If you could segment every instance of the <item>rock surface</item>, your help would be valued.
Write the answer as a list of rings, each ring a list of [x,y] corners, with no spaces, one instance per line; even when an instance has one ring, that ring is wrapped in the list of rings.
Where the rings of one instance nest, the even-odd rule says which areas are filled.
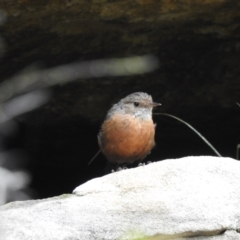
[[[76,184],[85,182],[95,176],[102,175],[105,159],[100,157],[100,165],[87,168],[87,163],[98,149],[96,136],[103,118],[110,106],[132,92],[143,91],[152,95],[155,101],[162,103],[161,112],[169,113],[181,118],[193,125],[210,141],[223,156],[235,157],[236,146],[239,142],[239,135],[235,130],[239,129],[240,109],[235,103],[239,101],[240,83],[240,4],[239,0],[132,0],[0,0],[0,7],[5,14],[0,14],[0,24],[1,38],[5,44],[0,44],[1,68],[0,67],[1,82],[12,77],[24,69],[26,72],[46,68],[50,68],[79,61],[107,58],[118,58],[152,53],[159,58],[160,66],[158,70],[149,74],[121,77],[107,77],[88,79],[79,79],[75,82],[60,85],[53,88],[53,97],[45,106],[18,119],[22,134],[18,141],[31,157],[30,167],[33,178],[33,186],[41,197],[55,196],[71,190]],[[211,155],[211,151],[187,129],[171,119],[161,116],[154,116],[158,125],[156,135],[157,147],[147,160],[174,158],[192,155]],[[62,181],[62,176],[66,173],[67,168],[71,177]],[[6,15],[6,21],[1,20],[2,15]],[[52,172],[56,174],[52,179]]]
[[[131,2],[127,0],[103,0],[96,1],[82,0],[56,0],[34,1],[28,0],[10,1],[2,0],[0,4],[0,8],[6,13],[7,19],[6,23],[1,26],[1,34],[6,43],[5,55],[1,64],[0,75],[5,79],[17,73],[37,61],[42,61],[47,68],[73,62],[77,60],[84,60],[114,57],[122,57],[152,53],[159,57],[160,63],[160,70],[150,75],[136,76],[124,78],[103,78],[93,81],[82,79],[76,83],[64,85],[55,89],[56,94],[53,101],[39,113],[33,116],[32,122],[37,123],[46,121],[51,124],[56,121],[73,120],[77,117],[86,118],[92,122],[100,121],[109,106],[133,91],[144,90],[150,93],[163,102],[167,111],[177,108],[195,107],[234,108],[235,101],[239,101],[238,93],[240,88],[239,81],[240,24],[239,17],[240,5],[238,0],[183,0],[179,1],[139,0]],[[25,121],[30,122],[29,118]]]
[[[180,159],[172,159],[110,174],[103,177],[94,179],[76,188],[73,194],[68,194],[53,198],[34,201],[14,202],[5,205],[0,208],[1,220],[1,225],[5,240],[17,240],[34,239],[57,240],[104,239],[108,240],[115,239],[136,239],[136,236],[155,236],[151,239],[178,239],[186,237],[190,239],[235,239],[240,239],[240,163],[234,159],[203,156],[201,157],[188,157]]]

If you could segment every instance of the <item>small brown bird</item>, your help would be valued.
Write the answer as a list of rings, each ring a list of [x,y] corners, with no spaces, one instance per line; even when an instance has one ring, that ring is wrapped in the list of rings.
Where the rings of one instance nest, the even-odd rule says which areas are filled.
[[[98,141],[100,149],[110,163],[124,164],[131,163],[143,160],[151,151],[155,144],[154,136],[155,136],[155,125],[152,119],[152,108],[162,105],[159,103],[152,102],[152,97],[146,93],[141,92],[137,92],[129,95],[122,99],[117,103],[113,105],[111,109],[109,110],[100,130],[98,137]]]

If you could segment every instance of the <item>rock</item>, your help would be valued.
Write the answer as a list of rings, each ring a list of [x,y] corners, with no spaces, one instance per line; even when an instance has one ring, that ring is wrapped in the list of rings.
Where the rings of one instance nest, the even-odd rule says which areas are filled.
[[[46,240],[95,239],[134,239],[145,236],[154,237],[149,239],[200,239],[240,239],[240,163],[236,160],[229,158],[222,158],[206,156],[199,157],[187,157],[179,159],[171,159],[135,168],[113,173],[103,177],[94,179],[76,188],[73,194],[67,194],[57,197],[41,200],[9,203],[0,208],[2,221],[1,226],[5,231],[5,240],[42,239]]]
[[[105,77],[100,80],[91,81],[84,79],[72,84],[68,84],[55,88],[54,100],[38,112],[25,119],[26,122],[36,123],[49,122],[54,123],[58,121],[74,120],[77,116],[83,121],[84,117],[93,122],[101,121],[110,104],[118,101],[123,97],[134,91],[145,90],[168,104],[162,104],[169,111],[180,108],[190,114],[186,107],[212,107],[211,116],[215,113],[218,106],[221,110],[234,108],[234,103],[238,101],[239,83],[239,63],[240,55],[239,30],[240,25],[239,16],[240,5],[238,0],[197,0],[193,1],[185,0],[178,1],[174,0],[163,1],[155,0],[138,0],[133,3],[125,0],[95,0],[89,1],[67,0],[50,0],[32,1],[28,0],[10,1],[2,0],[0,4],[0,8],[4,11],[7,21],[1,27],[1,35],[6,43],[4,59],[1,63],[0,75],[3,82],[24,69],[39,61],[43,62],[39,67],[45,66],[53,67],[81,60],[89,60],[116,57],[122,57],[152,53],[158,57],[160,62],[160,70],[149,75],[127,77],[118,79]]]
[[[53,97],[47,104],[37,110],[17,118],[23,135],[18,144],[25,148],[32,157],[30,169],[37,169],[38,175],[32,170],[33,186],[41,197],[58,195],[71,189],[73,182],[84,182],[94,175],[94,171],[88,176],[85,166],[92,156],[88,152],[97,152],[98,148],[96,137],[101,123],[110,107],[128,94],[138,91],[144,91],[152,95],[153,99],[162,103],[161,112],[172,114],[185,120],[195,127],[225,156],[235,157],[234,149],[239,140],[236,130],[239,126],[240,110],[235,102],[239,102],[240,82],[239,66],[240,58],[240,23],[239,18],[240,0],[169,0],[165,1],[153,0],[33,0],[1,0],[0,5],[1,38],[0,47],[1,66],[0,70],[1,80],[8,83],[10,78],[22,72],[32,72],[33,70],[50,69],[79,61],[126,57],[151,53],[158,57],[160,65],[158,70],[151,73],[123,77],[81,78],[74,82],[53,87]],[[165,116],[154,116],[157,123],[156,141],[161,147],[154,150],[157,154],[155,159],[177,158],[188,155],[211,155],[204,144],[200,145],[191,138],[191,132]],[[71,178],[66,179],[58,190],[54,188],[66,173],[66,167],[71,171]],[[97,167],[99,176],[102,172],[103,166]],[[56,162],[60,163],[57,172],[55,166]],[[170,150],[174,144],[174,151]],[[18,82],[17,86],[23,86]],[[52,179],[53,170],[55,175]]]

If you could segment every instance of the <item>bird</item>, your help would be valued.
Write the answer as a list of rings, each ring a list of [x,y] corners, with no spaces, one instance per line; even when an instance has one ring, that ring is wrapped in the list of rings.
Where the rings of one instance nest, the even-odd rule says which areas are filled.
[[[137,162],[141,162],[151,151],[155,144],[155,132],[156,124],[154,124],[152,117],[152,112],[153,108],[162,105],[159,103],[153,102],[151,95],[143,92],[135,92],[123,98],[117,103],[113,105],[107,113],[98,135],[98,142],[100,150],[111,164],[131,164]]]

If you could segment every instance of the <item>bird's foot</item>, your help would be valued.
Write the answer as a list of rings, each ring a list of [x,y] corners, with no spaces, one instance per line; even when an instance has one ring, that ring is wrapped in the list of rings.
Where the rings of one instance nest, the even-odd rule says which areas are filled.
[[[125,165],[124,167],[118,167],[116,171],[120,171],[128,169]]]
[[[145,166],[145,163],[140,163],[139,162],[138,167],[141,166]]]
[[[112,172],[117,172],[128,169],[126,166],[122,166],[124,167],[118,167],[116,170],[112,169],[111,172],[114,173]]]

